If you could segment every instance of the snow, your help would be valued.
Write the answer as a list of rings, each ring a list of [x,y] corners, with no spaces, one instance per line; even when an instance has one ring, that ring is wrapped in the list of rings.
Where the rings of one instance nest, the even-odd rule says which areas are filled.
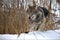
[[[50,30],[45,32],[40,32],[36,31],[34,32],[30,32],[27,34],[21,34],[19,38],[25,40],[31,39],[38,40],[44,40],[42,39],[47,40],[47,39],[50,40],[60,40],[60,30],[53,30],[55,31]]]
[[[12,35],[14,34],[0,34],[0,40],[8,40],[12,39],[15,40],[17,39],[17,35],[16,34]]]
[[[0,40],[60,40],[60,30],[49,30],[45,32],[33,31],[35,32],[30,32],[26,34],[27,33],[21,33],[19,37],[18,36],[17,34],[0,34]]]

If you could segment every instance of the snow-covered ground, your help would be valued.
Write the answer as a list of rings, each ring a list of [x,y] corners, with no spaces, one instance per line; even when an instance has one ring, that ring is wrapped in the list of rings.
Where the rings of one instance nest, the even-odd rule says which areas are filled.
[[[0,34],[0,40],[60,40],[60,30],[52,30],[54,31],[50,30],[45,32],[40,32],[36,31],[27,33],[28,34],[24,33],[21,33],[19,37],[18,36],[17,34],[12,35],[14,34]]]

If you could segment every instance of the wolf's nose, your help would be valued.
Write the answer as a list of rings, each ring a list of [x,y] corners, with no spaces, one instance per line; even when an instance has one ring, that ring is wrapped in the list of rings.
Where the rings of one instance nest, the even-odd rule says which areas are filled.
[[[29,19],[31,19],[30,16]]]

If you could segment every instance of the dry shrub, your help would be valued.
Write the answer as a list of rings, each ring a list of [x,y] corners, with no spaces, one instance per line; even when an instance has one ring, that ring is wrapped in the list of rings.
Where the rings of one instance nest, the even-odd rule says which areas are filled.
[[[3,12],[0,8],[0,33],[1,33],[5,34],[3,33],[12,34],[20,34],[22,32],[27,32],[28,30],[28,26],[27,15],[24,9],[23,8],[19,9],[14,7],[15,8],[6,8]],[[23,10],[22,11],[22,9],[23,9]],[[1,11],[2,11],[2,12],[1,13]]]
[[[57,29],[56,28],[55,24],[53,20],[54,14],[52,14],[50,13],[48,17],[43,19],[43,21],[41,25],[40,26],[39,30],[42,31],[53,30]]]
[[[9,22],[12,22],[9,25],[11,25],[10,27],[12,27],[11,29],[13,29],[14,28],[14,30],[16,33],[21,33],[22,32],[28,31],[27,29],[28,29],[27,15],[26,15],[26,12],[24,10],[22,10],[23,8],[21,8],[20,10],[19,9],[14,9],[15,11],[12,12],[9,19],[10,21]],[[10,30],[12,34],[12,30]],[[9,28],[10,29],[10,28]]]
[[[13,5],[12,7],[10,7],[7,4],[4,4],[2,5],[2,2],[4,1],[0,0],[0,33],[5,34],[6,32],[7,34],[20,34],[21,32],[28,32],[28,30],[29,29],[28,26],[29,24],[28,23],[27,15],[23,7],[21,7],[20,10],[19,7],[16,7],[14,6],[14,2],[11,5]],[[3,5],[4,7],[2,8]],[[3,10],[3,9],[5,9]],[[18,4],[17,4],[18,5]],[[5,6],[4,5],[5,5]]]
[[[3,14],[2,9],[0,4],[0,33],[1,33],[5,32],[3,31],[5,27],[2,26],[6,26],[4,24],[4,17],[2,16]]]
[[[29,26],[28,17],[26,16],[28,16],[26,11],[22,8],[21,7],[20,13],[21,11],[22,16],[21,14],[22,18],[21,16],[22,20],[22,27],[24,31],[21,32],[28,32],[29,30]]]

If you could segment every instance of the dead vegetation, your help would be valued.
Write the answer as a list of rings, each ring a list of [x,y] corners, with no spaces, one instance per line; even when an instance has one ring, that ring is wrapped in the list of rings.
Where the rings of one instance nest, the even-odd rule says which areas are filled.
[[[5,33],[10,34],[16,34],[21,33],[29,30],[27,30],[28,28],[28,26],[27,15],[25,11],[22,7],[20,9],[15,7],[11,8],[8,8],[8,6],[3,9],[5,10],[1,10],[4,8],[0,7],[0,33],[5,34]]]

